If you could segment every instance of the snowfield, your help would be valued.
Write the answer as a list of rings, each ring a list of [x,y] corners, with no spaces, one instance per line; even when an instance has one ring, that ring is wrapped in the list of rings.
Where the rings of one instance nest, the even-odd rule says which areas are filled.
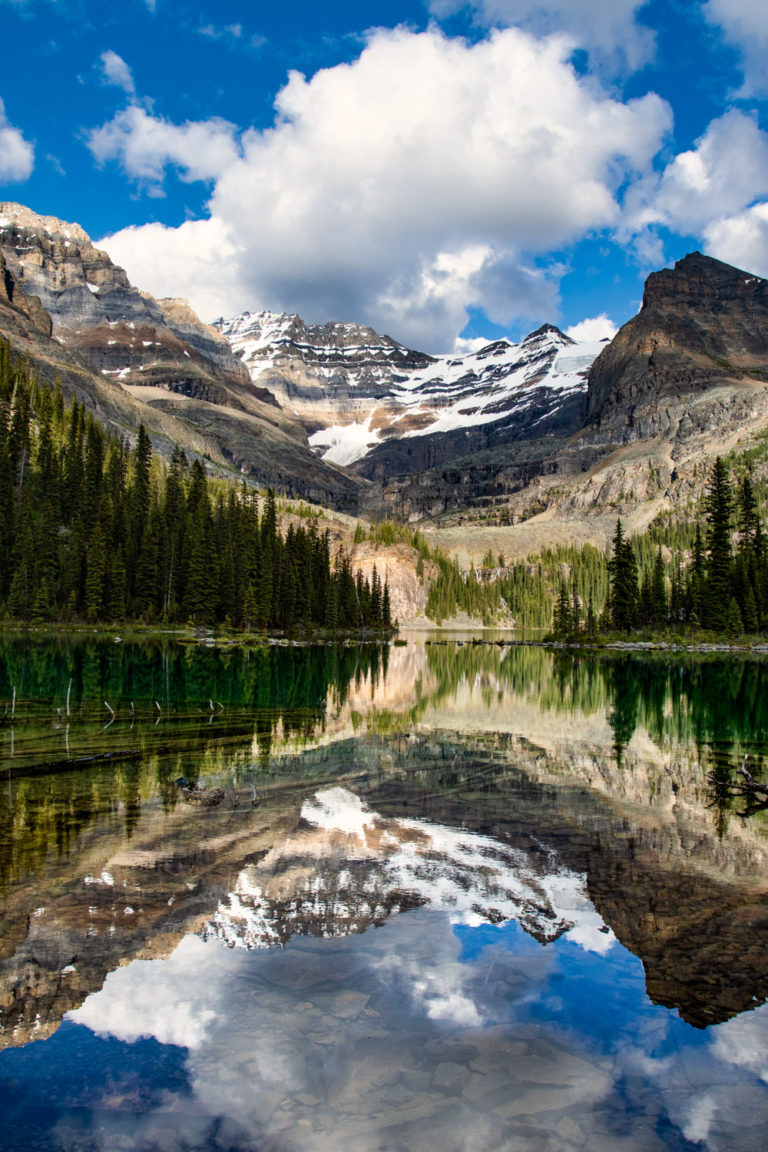
[[[547,324],[517,344],[500,339],[472,352],[431,357],[410,350],[368,328],[350,324],[305,325],[299,317],[262,311],[216,322],[248,369],[255,385],[272,389],[282,404],[289,395],[292,409],[310,425],[309,445],[326,461],[347,466],[359,461],[385,440],[433,435],[515,418],[522,421],[530,408],[532,427],[586,387],[588,368],[608,341],[575,342],[554,327]]]

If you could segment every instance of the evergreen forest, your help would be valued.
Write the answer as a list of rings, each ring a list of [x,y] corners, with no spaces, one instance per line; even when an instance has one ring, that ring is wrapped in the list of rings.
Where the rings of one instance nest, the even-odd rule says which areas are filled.
[[[390,591],[374,569],[369,580],[354,572],[343,550],[332,558],[329,532],[320,532],[315,521],[281,530],[273,492],[262,496],[246,486],[209,477],[200,459],[190,462],[178,447],[167,461],[153,455],[150,439],[142,425],[133,446],[125,437],[105,429],[76,398],[66,404],[59,384],[52,389],[32,378],[26,365],[13,359],[7,342],[0,341],[0,612],[10,620],[98,623],[132,621],[223,625],[247,631],[319,628],[360,631],[391,628]]]
[[[746,471],[735,482],[725,461],[719,456],[712,466],[698,516],[677,534],[687,538],[690,547],[672,550],[650,531],[637,538],[628,538],[619,518],[608,555],[604,556],[592,548],[593,555],[581,555],[582,565],[573,564],[570,579],[561,578],[553,613],[553,631],[558,638],[612,632],[701,630],[731,636],[762,633],[768,629],[768,542],[764,533],[752,478]],[[585,578],[585,573],[599,576],[597,580]]]

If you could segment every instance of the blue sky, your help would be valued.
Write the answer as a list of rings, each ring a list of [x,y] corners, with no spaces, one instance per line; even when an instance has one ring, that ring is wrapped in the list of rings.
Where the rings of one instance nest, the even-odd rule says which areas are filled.
[[[503,333],[518,338],[546,319],[567,328],[600,316],[620,325],[638,309],[646,273],[697,248],[768,277],[768,7],[763,0],[670,0],[645,4],[630,0],[454,0],[272,5],[185,0],[0,0],[4,68],[0,77],[0,197],[82,225],[127,271],[135,284],[158,295],[186,295],[204,319],[262,308],[295,311],[311,321],[354,319],[430,352]]]

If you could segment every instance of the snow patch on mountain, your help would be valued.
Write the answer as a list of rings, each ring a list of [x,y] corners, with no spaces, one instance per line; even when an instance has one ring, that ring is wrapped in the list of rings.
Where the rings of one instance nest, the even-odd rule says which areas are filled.
[[[575,341],[548,324],[516,344],[502,339],[463,353],[432,357],[407,349],[372,329],[352,324],[305,325],[298,316],[261,312],[215,323],[246,366],[255,385],[272,389],[281,405],[304,421],[313,450],[329,462],[348,466],[365,457],[376,446],[392,438],[413,438],[514,419],[524,421],[530,408],[532,427],[578,393],[586,391],[587,372],[606,340]]]

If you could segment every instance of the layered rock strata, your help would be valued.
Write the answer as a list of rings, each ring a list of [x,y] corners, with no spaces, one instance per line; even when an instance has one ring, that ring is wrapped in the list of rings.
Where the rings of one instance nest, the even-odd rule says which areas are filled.
[[[185,300],[157,301],[131,285],[124,271],[113,264],[106,253],[96,248],[82,228],[4,201],[0,205],[0,247],[5,263],[5,296],[12,284],[12,308],[27,318],[29,331],[22,332],[13,316],[3,330],[19,353],[42,365],[41,375],[51,381],[58,372],[67,395],[74,392],[98,415],[123,431],[134,431],[142,421],[152,433],[156,447],[169,451],[173,444],[251,477],[254,482],[323,503],[355,510],[361,482],[312,456],[303,426],[282,410],[268,390],[253,387],[247,372],[226,341],[214,328],[201,323]]]
[[[664,269],[647,277],[641,311],[623,327],[595,362],[590,373],[586,414],[588,426],[617,440],[647,439],[671,429],[680,402],[723,385],[768,384],[768,281],[696,252],[676,263],[673,269]]]

